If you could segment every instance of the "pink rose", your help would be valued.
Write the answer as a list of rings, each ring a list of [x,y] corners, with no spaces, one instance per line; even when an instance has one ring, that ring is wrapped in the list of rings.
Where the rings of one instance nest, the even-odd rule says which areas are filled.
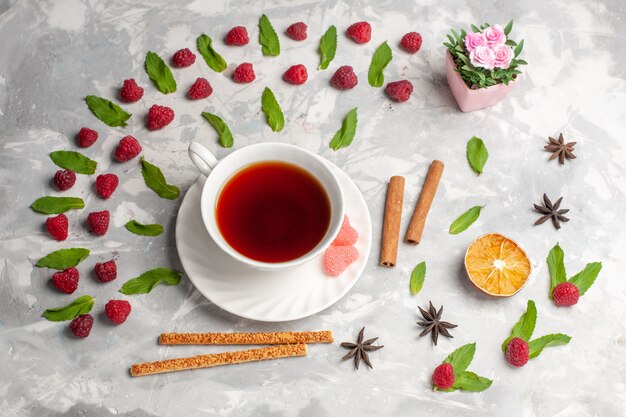
[[[510,64],[514,54],[512,49],[506,45],[500,45],[493,48],[494,55],[495,57],[494,62],[494,66],[498,68],[507,69]]]
[[[506,41],[506,36],[503,29],[500,25],[495,24],[483,30],[483,33],[486,39],[488,46],[493,47],[504,44]]]
[[[487,40],[484,34],[479,32],[480,33],[475,33],[471,32],[466,35],[464,40],[467,51],[470,52],[480,46],[487,46]]]
[[[470,52],[470,61],[473,66],[478,67],[482,67],[488,69],[493,69],[495,61],[495,55],[493,50],[486,46],[480,46]]]

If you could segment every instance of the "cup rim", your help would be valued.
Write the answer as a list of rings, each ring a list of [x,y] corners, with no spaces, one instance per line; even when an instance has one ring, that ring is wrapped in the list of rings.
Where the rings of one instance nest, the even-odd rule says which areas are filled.
[[[345,210],[343,191],[337,177],[325,159],[303,148],[291,144],[271,142],[272,143],[259,143],[245,146],[220,159],[217,165],[212,169],[205,182],[202,189],[200,206],[204,226],[213,241],[226,253],[241,263],[254,268],[264,270],[280,270],[298,266],[311,260],[328,248],[339,232],[342,224]],[[221,234],[214,215],[208,215],[215,212],[215,206],[207,207],[207,204],[216,204],[224,184],[237,172],[244,168],[226,169],[226,179],[220,184],[216,186],[215,201],[209,202],[207,196],[211,187],[211,176],[223,166],[227,166],[228,162],[236,158],[241,151],[251,152],[255,149],[264,148],[275,148],[277,147],[289,149],[303,154],[318,161],[329,174],[330,180],[339,192],[339,201],[333,201],[326,185],[318,177],[305,167],[289,161],[284,161],[298,166],[308,172],[319,181],[329,198],[331,205],[331,220],[328,230],[314,249],[299,257],[288,261],[278,262],[269,262],[259,261],[246,256],[235,250],[225,239]],[[280,157],[274,159],[268,158],[252,162],[257,163],[265,161],[281,161]],[[333,213],[335,209],[340,220],[333,223]],[[209,227],[208,223],[215,223],[215,228]],[[216,231],[218,235],[214,236]]]

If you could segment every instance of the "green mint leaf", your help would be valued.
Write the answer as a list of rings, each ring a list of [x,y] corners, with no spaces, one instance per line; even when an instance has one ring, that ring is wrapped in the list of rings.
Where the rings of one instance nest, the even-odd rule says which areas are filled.
[[[473,136],[467,143],[466,149],[467,159],[472,169],[478,174],[482,174],[484,165],[487,161],[489,155],[486,147],[483,141],[479,137]]]
[[[504,341],[501,346],[502,351],[505,353],[506,353],[506,349],[508,345],[513,338],[513,336],[508,336]]]
[[[198,50],[203,57],[207,65],[213,70],[219,73],[225,70],[227,66],[227,64],[223,57],[214,50],[212,46],[212,40],[209,36],[205,34],[201,34],[197,39],[197,46]]]
[[[392,59],[392,51],[385,40],[376,50],[371,61],[368,73],[368,82],[373,87],[381,87],[384,83],[384,78],[383,71]]]
[[[149,293],[155,287],[161,283],[173,286],[180,284],[181,274],[180,272],[164,268],[157,268],[144,273],[138,277],[128,280],[119,291],[124,294],[128,295]]]
[[[79,174],[91,175],[95,173],[97,166],[97,162],[76,151],[55,151],[50,153],[50,157],[55,164],[62,168],[73,171]]]
[[[528,342],[532,336],[536,324],[537,312],[535,304],[533,300],[528,300],[527,305],[527,311],[521,316],[519,320],[514,326],[511,335],[503,343],[501,347],[504,353],[510,341],[513,337],[518,337]]]
[[[521,316],[519,321],[515,325],[512,332],[512,337],[518,337],[528,342],[532,336],[536,324],[537,314],[536,306],[533,300],[528,300],[527,305],[527,309],[525,313]]]
[[[167,94],[175,92],[177,88],[175,80],[170,69],[164,61],[155,53],[151,51],[148,51],[145,60],[145,69],[150,79],[158,90],[164,94]]]
[[[226,123],[219,117],[211,113],[207,112],[203,112],[202,115],[212,126],[216,130],[219,135],[219,143],[222,147],[227,148],[232,147],[234,143],[234,139],[230,130]]]
[[[267,123],[274,132],[277,132],[282,130],[284,126],[284,116],[280,106],[275,97],[272,91],[266,86],[262,94],[262,110],[266,117]]]
[[[94,95],[90,95],[85,98],[86,103],[92,113],[101,121],[111,127],[127,126],[126,122],[132,115],[116,104],[106,99]]]
[[[550,251],[546,260],[548,265],[551,285],[550,289],[549,298],[552,299],[552,294],[554,289],[558,284],[566,281],[566,272],[564,262],[564,253],[558,242]]]
[[[465,371],[455,376],[455,380],[452,389],[456,389],[469,392],[479,392],[483,391],[487,389],[491,386],[493,381],[487,378],[478,375],[469,371]]]
[[[568,344],[572,337],[564,334],[559,333],[557,334],[550,334],[540,337],[529,342],[529,355],[530,359],[537,357],[542,351],[546,347]]]
[[[464,231],[478,219],[482,210],[485,206],[474,206],[465,212],[456,219],[451,225],[449,229],[449,234],[458,234]]]
[[[476,347],[476,343],[471,343],[462,346],[457,349],[450,354],[444,361],[444,363],[448,363],[452,365],[454,369],[455,377],[460,374],[468,368],[472,361],[475,354]]]
[[[134,220],[131,220],[125,224],[126,229],[135,234],[145,236],[157,236],[163,233],[164,229],[160,224],[141,224]]]
[[[423,286],[425,278],[426,270],[426,266],[425,262],[420,262],[413,270],[410,279],[410,291],[411,295],[415,295],[420,292]]]
[[[268,56],[278,56],[280,53],[280,45],[278,37],[267,16],[263,14],[260,19],[258,24],[259,30],[259,41],[262,47],[262,51],[263,55]]]
[[[503,30],[505,35],[507,35],[511,32],[513,25],[513,20],[511,20],[505,27]]]
[[[349,146],[352,142],[354,138],[356,132],[357,122],[357,108],[354,108],[347,114],[343,121],[342,126],[337,132],[333,138],[330,143],[330,148],[336,151],[339,149]]]
[[[68,249],[61,249],[50,253],[37,261],[35,265],[37,267],[47,268],[59,270],[63,270],[70,267],[74,267],[88,257],[90,253],[89,249],[81,248],[70,248]]]
[[[594,282],[600,271],[603,265],[599,262],[594,262],[592,263],[588,263],[583,270],[574,276],[567,281],[577,286],[581,296],[585,293]]]
[[[31,208],[37,212],[45,214],[57,214],[64,213],[72,209],[80,209],[84,208],[84,202],[81,198],[71,197],[62,197],[46,196],[38,199],[32,203]]]
[[[329,65],[335,57],[337,46],[337,31],[335,26],[331,25],[321,38],[320,41],[319,50],[321,58],[320,59],[319,69],[323,70],[327,69]]]
[[[85,295],[78,298],[69,304],[63,307],[48,309],[43,312],[42,317],[55,322],[72,320],[78,316],[86,314],[91,311],[95,301],[95,299],[89,295]]]
[[[173,200],[177,198],[180,193],[180,189],[173,185],[168,184],[161,170],[156,166],[148,162],[142,157],[141,160],[142,170],[142,174],[145,181],[146,185],[162,198]]]

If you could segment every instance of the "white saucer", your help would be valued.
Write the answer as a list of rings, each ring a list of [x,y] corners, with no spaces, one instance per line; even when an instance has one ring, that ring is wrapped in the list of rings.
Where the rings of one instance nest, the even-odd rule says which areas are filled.
[[[372,236],[371,218],[365,201],[360,191],[347,175],[333,164],[327,162],[335,172],[344,193],[345,209],[351,224],[359,232],[359,238],[355,246],[360,254],[359,258],[337,277],[328,276],[323,272],[322,255],[297,268],[279,272],[265,272],[252,269],[237,262],[218,247],[210,237],[203,223],[200,210],[200,196],[206,178],[201,175],[187,192],[179,210],[176,225],[176,241],[179,257],[186,273],[199,292],[219,307],[235,315],[254,320],[270,322],[279,322],[299,319],[318,313],[341,299],[356,283],[364,269],[371,248]]]

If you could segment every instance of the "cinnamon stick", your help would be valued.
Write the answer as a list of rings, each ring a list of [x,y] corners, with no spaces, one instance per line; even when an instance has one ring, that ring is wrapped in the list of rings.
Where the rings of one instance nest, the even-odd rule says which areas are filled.
[[[429,169],[427,176],[420,194],[413,214],[406,233],[404,241],[410,244],[418,244],[421,240],[427,216],[431,206],[439,183],[444,169],[444,163],[438,160],[434,160]]]
[[[396,264],[399,238],[405,180],[403,176],[392,176],[390,179],[387,192],[384,219],[380,260],[380,265],[393,268]]]

